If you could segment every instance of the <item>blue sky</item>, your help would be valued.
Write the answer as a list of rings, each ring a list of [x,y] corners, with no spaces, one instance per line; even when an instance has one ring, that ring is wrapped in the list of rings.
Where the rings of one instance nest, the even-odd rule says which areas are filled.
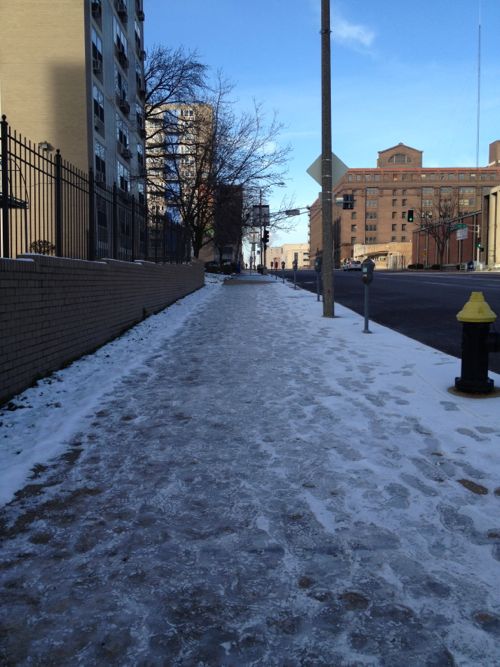
[[[476,165],[477,69],[478,23],[481,15],[482,59],[479,165],[488,163],[488,144],[500,137],[500,5],[498,0],[421,0],[417,3],[400,0],[332,0],[332,140],[334,152],[350,167],[375,167],[378,151],[402,142],[424,151],[424,167],[472,166]],[[161,43],[175,48],[180,45],[198,52],[200,59],[214,71],[220,68],[235,85],[234,95],[242,109],[250,107],[253,98],[262,102],[270,113],[275,110],[286,127],[281,138],[293,148],[286,187],[276,190],[270,199],[271,210],[279,208],[283,198],[292,198],[295,206],[311,205],[321,188],[305,172],[321,151],[320,82],[320,0],[144,0],[146,46]],[[307,215],[296,219],[296,230],[270,239],[274,243],[307,241]]]

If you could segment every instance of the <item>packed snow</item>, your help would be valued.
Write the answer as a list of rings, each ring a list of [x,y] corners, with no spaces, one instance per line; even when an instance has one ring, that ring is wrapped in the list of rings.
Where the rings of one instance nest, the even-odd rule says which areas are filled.
[[[474,399],[451,391],[461,361],[370,322],[371,335],[363,334],[364,318],[337,304],[335,319],[323,318],[315,295],[269,277],[246,275],[225,282],[208,275],[206,287],[135,327],[131,331],[13,399],[0,413],[0,532],[2,539],[0,570],[0,665],[296,665],[471,666],[500,664],[500,395]]]

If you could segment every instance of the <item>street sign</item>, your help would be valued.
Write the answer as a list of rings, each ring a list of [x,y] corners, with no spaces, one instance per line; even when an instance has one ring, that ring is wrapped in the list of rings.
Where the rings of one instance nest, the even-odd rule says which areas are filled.
[[[346,164],[332,152],[332,189],[340,181],[348,169]],[[306,171],[321,187],[322,184],[322,156],[320,155],[310,166]]]
[[[459,240],[464,240],[468,238],[468,227],[465,225],[460,225],[456,230],[456,239]]]

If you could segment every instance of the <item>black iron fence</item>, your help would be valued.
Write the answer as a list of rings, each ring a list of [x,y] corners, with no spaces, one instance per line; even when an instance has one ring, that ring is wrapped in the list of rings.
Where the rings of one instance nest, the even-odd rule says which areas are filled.
[[[13,130],[4,115],[0,123],[0,202],[1,218],[0,257],[13,258],[25,253],[37,253],[72,258],[92,260],[106,257],[128,261],[139,259],[157,262],[188,262],[191,256],[189,240],[183,226],[172,221],[166,212],[148,211],[145,202],[124,191],[115,184],[111,187],[95,179],[93,169],[85,173],[63,159],[59,151],[51,152],[44,144],[34,145]]]

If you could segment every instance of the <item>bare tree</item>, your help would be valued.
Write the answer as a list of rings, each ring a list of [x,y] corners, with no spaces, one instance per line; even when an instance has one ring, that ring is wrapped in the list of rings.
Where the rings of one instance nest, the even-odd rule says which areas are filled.
[[[451,235],[456,230],[456,223],[459,213],[458,198],[456,192],[447,196],[442,196],[435,202],[433,207],[418,210],[417,214],[420,226],[420,230],[424,231],[434,240],[440,265],[443,265],[445,252],[448,246]]]
[[[255,103],[252,111],[236,115],[229,97],[233,88],[219,75],[215,87],[206,90],[206,94],[190,104],[174,104],[169,107],[172,117],[170,127],[164,128],[156,152],[152,152],[149,164],[157,195],[163,197],[167,204],[178,212],[189,233],[194,255],[198,257],[201,248],[214,239],[214,210],[221,187],[255,191],[258,187],[267,188],[283,179],[289,148],[282,148],[277,143],[282,127],[274,115],[268,123],[261,105]]]
[[[197,53],[193,51],[186,51],[181,47],[174,50],[161,45],[156,45],[147,53],[144,72],[145,98],[145,119],[148,130],[148,140],[154,139],[164,129],[165,109],[166,105],[195,101],[206,87],[207,66],[200,62]]]

